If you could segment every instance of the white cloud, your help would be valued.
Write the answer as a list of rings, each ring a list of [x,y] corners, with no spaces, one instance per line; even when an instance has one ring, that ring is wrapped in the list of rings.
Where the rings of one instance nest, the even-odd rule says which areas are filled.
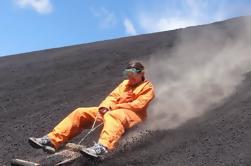
[[[52,12],[53,8],[52,4],[51,4],[50,0],[15,0],[16,3],[19,7],[24,8],[31,8],[37,12],[41,14],[47,14]]]
[[[167,18],[163,17],[159,18],[154,18],[142,15],[141,17],[140,15],[140,24],[144,30],[144,31],[149,32],[155,32],[171,30],[180,28],[184,28],[190,26],[197,25],[199,22],[197,20],[193,19],[187,19],[180,17],[175,17]]]
[[[222,10],[222,6],[224,6],[224,3],[218,4],[219,8],[217,9],[212,10],[211,13],[208,13],[209,2],[212,2],[208,0],[183,0],[184,8],[180,9],[179,7],[175,6],[170,6],[170,4],[165,4],[164,2],[161,6],[162,8],[157,11],[153,11],[149,13],[148,11],[140,11],[138,15],[139,23],[142,29],[147,33],[152,32],[164,31],[176,29],[183,28],[190,26],[199,25],[221,20],[226,18],[226,14],[225,10]]]
[[[99,19],[99,23],[101,28],[110,28],[115,26],[117,22],[117,20],[115,14],[111,11],[110,11],[107,9],[103,7],[99,7],[101,8],[96,9],[98,8],[90,8],[91,11],[95,17]]]
[[[127,34],[132,35],[136,35],[137,33],[133,24],[128,18],[125,18],[123,24],[124,22],[125,29]]]

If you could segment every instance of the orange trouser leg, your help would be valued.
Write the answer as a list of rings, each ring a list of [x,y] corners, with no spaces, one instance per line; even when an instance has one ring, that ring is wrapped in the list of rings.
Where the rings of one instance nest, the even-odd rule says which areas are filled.
[[[48,134],[48,136],[52,142],[55,147],[55,148],[59,148],[60,146],[61,145],[65,143],[72,138],[81,132],[82,130],[90,127],[96,116],[98,111],[98,107],[89,107],[85,108],[78,108],[71,113],[56,126],[53,130],[53,131]]]
[[[142,121],[142,118],[139,116],[134,112],[130,110],[124,109],[117,109],[119,110],[114,110],[106,113],[103,118],[104,124],[104,126],[99,139],[99,143],[105,146],[109,149],[111,150],[114,149],[117,143],[125,131],[126,128],[129,128],[137,124]]]

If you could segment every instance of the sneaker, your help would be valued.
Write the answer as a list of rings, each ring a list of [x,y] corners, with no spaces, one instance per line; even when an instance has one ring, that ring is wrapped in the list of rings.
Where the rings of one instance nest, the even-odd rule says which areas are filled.
[[[44,150],[45,152],[50,153],[55,153],[56,149],[55,151],[54,145],[51,142],[48,136],[47,135],[40,138],[30,137],[28,140],[28,142],[33,148],[40,149],[40,148]]]
[[[108,153],[108,151],[106,147],[101,144],[97,143],[94,142],[94,146],[87,148],[80,149],[82,150],[79,152],[87,154],[94,157],[99,157],[104,155]]]

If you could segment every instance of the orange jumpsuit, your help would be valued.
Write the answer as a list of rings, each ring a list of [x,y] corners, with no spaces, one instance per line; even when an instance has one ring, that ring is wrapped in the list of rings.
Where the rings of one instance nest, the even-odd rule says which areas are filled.
[[[137,124],[146,118],[147,113],[146,110],[147,106],[154,97],[154,93],[152,84],[146,80],[137,85],[133,87],[128,84],[128,80],[124,80],[119,86],[112,91],[98,107],[94,107],[78,108],[71,113],[54,128],[53,131],[48,134],[48,136],[56,148],[58,148],[72,138],[78,134],[84,129],[90,128],[98,112],[99,108],[104,107],[108,108],[110,110],[103,116],[99,115],[96,121],[102,122],[103,120],[104,124],[99,140],[99,143],[112,150],[125,131],[125,129],[129,128]]]

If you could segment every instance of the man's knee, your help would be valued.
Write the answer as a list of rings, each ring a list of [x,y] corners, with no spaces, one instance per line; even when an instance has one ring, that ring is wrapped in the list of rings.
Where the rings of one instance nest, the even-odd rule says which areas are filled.
[[[79,118],[86,115],[87,113],[88,115],[88,109],[79,107],[80,108],[75,109],[71,114],[73,116],[77,118]]]
[[[83,112],[82,108],[78,108],[76,109],[71,113],[77,115],[83,114],[81,113]]]
[[[87,108],[83,107],[78,107],[80,108],[75,109],[73,112],[77,114],[81,114],[90,112],[94,109],[92,107],[88,108],[87,106]]]
[[[75,109],[71,114],[76,117],[81,117],[86,118],[90,119],[88,118],[94,119],[97,114],[98,110],[98,107],[80,107],[76,109]]]
[[[111,119],[111,118],[116,120],[117,122],[118,120],[123,124],[127,123],[126,122],[126,117],[125,113],[121,110],[117,109],[119,110],[115,110],[107,112],[104,116],[104,121]]]
[[[118,110],[114,110],[112,111],[108,111],[104,116],[104,118],[109,117],[114,117],[115,118],[121,116],[121,114]]]

